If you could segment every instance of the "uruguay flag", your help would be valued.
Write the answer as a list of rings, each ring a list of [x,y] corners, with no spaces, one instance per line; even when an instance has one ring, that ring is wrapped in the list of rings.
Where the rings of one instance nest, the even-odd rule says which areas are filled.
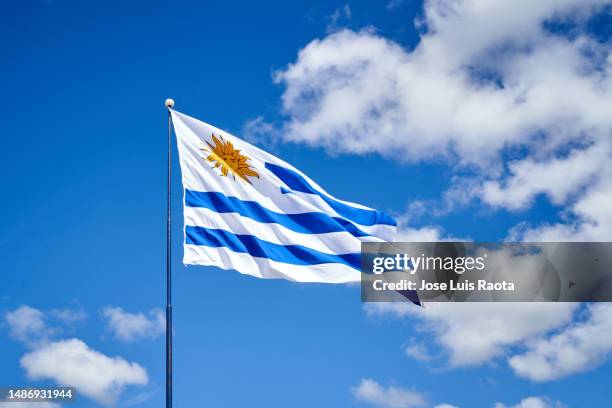
[[[345,283],[360,280],[360,242],[393,241],[396,222],[387,215],[364,206],[336,199],[294,167],[276,157],[226,132],[188,116],[172,110],[172,118],[177,140],[184,192],[184,264],[215,266],[262,278],[281,278],[303,282]]]

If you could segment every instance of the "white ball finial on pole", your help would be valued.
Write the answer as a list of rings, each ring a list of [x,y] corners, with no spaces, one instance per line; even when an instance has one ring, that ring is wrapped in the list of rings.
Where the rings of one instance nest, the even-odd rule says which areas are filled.
[[[174,100],[169,98],[170,99],[166,99],[165,104],[166,107],[170,109],[173,108],[174,104]]]

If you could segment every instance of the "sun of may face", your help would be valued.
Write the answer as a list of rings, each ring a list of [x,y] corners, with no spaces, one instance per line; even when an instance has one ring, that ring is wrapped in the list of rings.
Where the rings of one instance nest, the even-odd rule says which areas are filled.
[[[248,162],[249,158],[241,153],[239,149],[235,149],[233,145],[230,141],[225,141],[221,136],[217,137],[212,133],[212,139],[214,146],[207,141],[205,143],[209,146],[200,150],[210,152],[206,160],[214,164],[215,169],[220,167],[222,176],[232,175],[235,181],[236,176],[250,184],[248,177],[255,177],[259,178],[259,174],[252,169]]]

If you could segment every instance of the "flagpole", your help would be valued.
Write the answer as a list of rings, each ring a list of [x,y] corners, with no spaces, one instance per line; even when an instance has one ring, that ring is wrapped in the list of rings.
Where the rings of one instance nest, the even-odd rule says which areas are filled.
[[[172,303],[171,272],[171,174],[171,155],[172,141],[171,137],[172,129],[172,121],[171,110],[174,105],[174,99],[166,99],[165,104],[168,111],[168,136],[167,167],[167,220],[166,243],[166,298],[167,302],[166,309],[166,408],[172,408],[173,397],[172,396]]]

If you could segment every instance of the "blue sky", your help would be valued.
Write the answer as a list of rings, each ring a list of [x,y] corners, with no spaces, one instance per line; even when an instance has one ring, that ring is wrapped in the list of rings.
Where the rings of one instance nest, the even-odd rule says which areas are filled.
[[[3,280],[0,290],[0,386],[55,385],[54,375],[32,380],[21,358],[51,344],[76,339],[109,358],[121,358],[146,370],[146,380],[134,369],[116,392],[116,406],[161,407],[164,397],[164,344],[154,309],[164,307],[166,97],[176,99],[176,109],[251,140],[302,170],[335,196],[388,211],[400,219],[405,234],[436,239],[456,237],[495,242],[512,236],[534,239],[610,240],[612,216],[604,209],[610,188],[596,177],[608,175],[610,118],[598,111],[610,100],[609,8],[572,3],[552,7],[506,6],[509,10],[473,9],[409,1],[293,2],[95,2],[31,0],[0,5],[4,110],[0,114],[5,153],[0,170],[3,189],[0,237]],[[584,305],[512,312],[477,304],[476,312],[492,319],[474,323],[459,312],[424,315],[417,309],[363,309],[357,287],[266,281],[213,268],[182,266],[180,179],[174,151],[174,244],[175,406],[256,407],[413,407],[416,394],[427,408],[446,403],[461,407],[513,406],[529,396],[554,407],[557,400],[569,407],[606,406],[612,366],[606,360],[612,345],[579,345],[587,363],[560,368],[561,377],[542,381],[519,373],[510,358],[538,355],[535,344],[594,327],[597,312]],[[485,332],[508,322],[527,322],[536,315],[542,323],[486,338],[493,350],[476,350],[474,359],[456,363],[463,328]],[[107,389],[99,385],[73,407],[98,406]],[[449,22],[453,13],[473,17],[465,39],[452,34],[463,19]],[[329,105],[339,88],[366,106]],[[367,61],[375,70],[352,69],[348,60]],[[9,315],[34,322],[18,330]],[[500,15],[517,25],[495,24]],[[572,171],[563,167],[572,158]]]

